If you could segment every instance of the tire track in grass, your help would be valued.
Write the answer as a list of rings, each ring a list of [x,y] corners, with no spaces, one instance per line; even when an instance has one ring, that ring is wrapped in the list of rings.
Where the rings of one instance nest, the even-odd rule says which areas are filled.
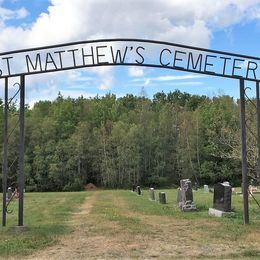
[[[78,212],[74,212],[71,219],[66,223],[72,227],[72,231],[68,234],[57,238],[58,242],[53,246],[47,248],[36,252],[32,255],[25,259],[80,259],[86,257],[82,250],[85,246],[86,241],[85,236],[86,238],[85,227],[85,221],[89,216],[94,203],[98,195],[96,191],[94,191],[89,193],[84,202],[80,207]]]
[[[246,250],[249,246],[240,247],[245,244],[233,238],[231,233],[226,231],[224,225],[219,221],[215,221],[212,219],[198,218],[194,219],[184,218],[177,217],[173,215],[170,216],[161,212],[161,205],[154,204],[154,211],[147,213],[139,209],[133,211],[133,204],[146,205],[153,202],[144,201],[144,198],[132,197],[126,191],[106,190],[102,191],[100,190],[92,193],[88,196],[78,212],[74,214],[69,224],[73,228],[73,232],[61,238],[57,245],[38,252],[28,259],[149,259],[153,258],[160,259],[176,259],[213,258],[217,259],[222,258],[234,258],[234,251],[238,257],[245,250],[244,256],[249,256]],[[215,236],[213,232],[221,234],[221,236]],[[158,215],[155,214],[158,209],[160,211]],[[222,232],[226,232],[224,237]],[[259,252],[255,251],[255,255]]]

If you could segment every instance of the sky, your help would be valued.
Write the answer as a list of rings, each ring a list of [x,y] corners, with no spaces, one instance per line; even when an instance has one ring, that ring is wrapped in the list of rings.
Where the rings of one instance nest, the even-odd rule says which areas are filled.
[[[260,57],[260,0],[105,0],[0,0],[0,53],[25,48],[97,39],[120,38],[134,38],[164,41],[175,43]],[[116,67],[85,68],[84,69],[34,75],[26,77],[26,102],[31,106],[39,100],[54,100],[59,92],[66,97],[76,98],[82,95],[87,98],[114,92],[118,97],[128,94],[140,95],[144,93],[151,99],[156,92],[163,91],[167,93],[176,89],[193,94],[212,96],[219,95],[229,95],[235,98],[239,97],[239,80],[207,76],[172,70],[138,67]],[[15,92],[16,85],[12,86],[18,79],[13,79],[10,83],[10,93]],[[252,88],[250,95],[254,94],[254,84],[246,81],[246,85]],[[3,97],[3,87],[0,86],[0,97]],[[1,86],[5,83],[0,79]]]

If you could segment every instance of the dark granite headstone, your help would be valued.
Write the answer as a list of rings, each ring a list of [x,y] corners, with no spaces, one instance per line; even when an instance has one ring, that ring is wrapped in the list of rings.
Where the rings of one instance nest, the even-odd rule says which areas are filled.
[[[136,190],[137,188],[137,194],[140,195],[141,195],[141,190],[140,186],[137,186]]]
[[[159,192],[159,202],[162,204],[166,204],[166,196],[165,192]]]
[[[231,203],[232,189],[230,185],[226,183],[219,183],[214,185],[214,191],[213,204],[213,208],[226,212],[230,212],[231,210]]]

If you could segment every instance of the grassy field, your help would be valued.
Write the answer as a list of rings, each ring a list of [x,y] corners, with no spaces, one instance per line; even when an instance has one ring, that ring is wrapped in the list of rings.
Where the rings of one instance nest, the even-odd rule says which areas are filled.
[[[75,193],[26,193],[25,202],[25,214],[24,221],[29,230],[22,233],[15,233],[11,227],[17,223],[17,209],[14,204],[14,213],[8,215],[8,227],[0,229],[0,256],[4,257],[9,256],[28,255],[33,254],[31,259],[40,254],[43,259],[51,258],[56,259],[112,258],[149,258],[170,259],[183,257],[187,259],[192,258],[214,258],[221,259],[239,258],[243,259],[247,258],[260,259],[260,209],[252,199],[250,199],[250,225],[244,227],[242,212],[242,197],[238,195],[232,195],[232,207],[235,213],[232,217],[218,218],[208,216],[208,208],[212,207],[213,193],[205,193],[201,190],[194,192],[194,200],[199,211],[193,212],[182,212],[175,207],[176,195],[176,190],[164,190],[167,195],[167,204],[163,205],[148,199],[148,191],[143,191],[142,197],[129,191],[119,190],[98,190],[98,191]],[[259,202],[260,195],[256,195]]]
[[[87,193],[79,192],[77,193],[26,193],[24,203],[24,223],[28,229],[26,232],[19,232],[15,231],[14,227],[18,222],[17,211],[18,201],[16,200],[10,204],[9,209],[14,212],[7,214],[7,227],[0,227],[0,257],[20,254],[23,255],[29,254],[33,251],[54,244],[56,241],[58,236],[70,231],[70,230],[66,222],[69,218],[72,212],[78,208],[78,207],[84,200]],[[1,217],[2,215],[2,207],[1,209]],[[1,196],[1,203],[2,201],[2,194]]]

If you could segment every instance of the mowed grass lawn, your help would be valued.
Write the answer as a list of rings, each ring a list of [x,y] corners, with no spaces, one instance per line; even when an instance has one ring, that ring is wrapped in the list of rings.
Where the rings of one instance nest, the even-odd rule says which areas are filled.
[[[58,236],[70,231],[70,228],[66,225],[66,221],[70,218],[72,212],[76,210],[85,198],[86,194],[85,192],[57,193],[25,193],[24,206],[24,224],[27,229],[25,232],[18,232],[14,228],[18,223],[18,199],[11,203],[8,209],[13,212],[7,215],[7,223],[6,227],[0,227],[0,256],[26,255],[32,253],[33,250],[49,246],[55,243]],[[2,224],[2,193],[1,195],[1,226]]]
[[[176,190],[165,189],[167,197],[167,204],[163,205],[148,199],[148,191],[144,189],[142,197],[127,190],[101,190],[88,192],[68,193],[25,193],[24,223],[28,227],[27,231],[18,233],[14,231],[12,227],[17,224],[17,203],[12,203],[13,213],[7,216],[7,227],[0,229],[0,257],[29,255],[41,249],[58,243],[59,237],[65,234],[70,234],[73,230],[73,225],[68,225],[73,217],[73,212],[79,211],[80,205],[89,198],[94,197],[90,212],[82,224],[80,236],[85,235],[85,244],[80,245],[81,251],[87,250],[87,255],[91,258],[146,258],[157,257],[161,259],[182,257],[191,258],[207,258],[211,257],[222,258],[249,258],[260,259],[260,209],[250,197],[250,225],[243,225],[243,210],[242,197],[238,195],[232,195],[232,208],[235,213],[232,217],[218,218],[208,216],[208,208],[212,207],[213,193],[204,193],[202,189],[194,192],[194,200],[198,209],[196,212],[182,212],[175,207],[176,197]],[[255,196],[260,202],[260,194]],[[159,191],[155,191],[157,200]]]

